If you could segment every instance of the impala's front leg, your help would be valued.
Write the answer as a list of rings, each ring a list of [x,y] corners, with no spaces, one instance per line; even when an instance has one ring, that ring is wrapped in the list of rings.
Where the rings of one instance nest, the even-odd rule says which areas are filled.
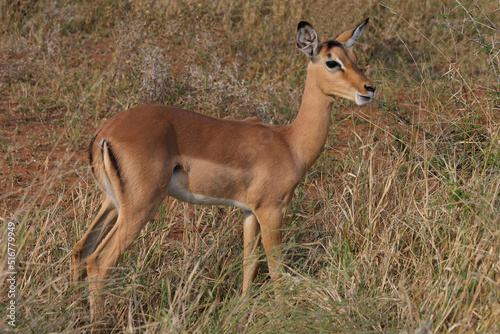
[[[259,235],[260,231],[260,227],[257,218],[253,213],[249,212],[245,212],[246,216],[244,222],[244,254],[243,265],[244,269],[243,282],[242,295],[246,294],[256,275],[258,267],[258,259],[256,255],[256,251],[259,244],[260,239]]]
[[[265,210],[262,209],[256,212],[262,233],[262,239],[265,250],[271,279],[276,280],[281,277],[279,270],[282,263],[282,243],[281,228],[283,216],[283,212],[282,208],[274,208]]]

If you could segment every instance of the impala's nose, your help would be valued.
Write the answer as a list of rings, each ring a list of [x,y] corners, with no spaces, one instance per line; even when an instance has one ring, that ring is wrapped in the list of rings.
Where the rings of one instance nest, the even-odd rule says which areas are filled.
[[[366,90],[372,93],[374,93],[376,89],[375,87],[371,86],[365,84],[364,86]]]

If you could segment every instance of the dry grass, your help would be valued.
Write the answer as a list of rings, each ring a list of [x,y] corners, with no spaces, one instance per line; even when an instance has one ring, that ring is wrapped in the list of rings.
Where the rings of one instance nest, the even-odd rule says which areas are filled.
[[[109,287],[108,311],[116,332],[159,332],[304,333],[308,332],[489,333],[500,331],[500,237],[499,233],[500,175],[498,20],[500,11],[494,2],[477,5],[451,1],[398,2],[383,4],[378,2],[318,1],[308,5],[300,1],[207,2],[181,1],[160,2],[134,0],[126,2],[16,1],[0,0],[0,150],[0,215],[3,219],[0,324],[1,332],[89,332],[88,304],[85,293],[80,293],[69,283],[69,253],[98,210],[99,196],[86,165],[86,149],[89,138],[99,123],[127,107],[146,102],[173,104],[220,117],[241,118],[256,115],[268,123],[288,124],[297,112],[304,81],[306,61],[294,44],[295,24],[303,18],[313,23],[323,37],[331,37],[370,15],[372,23],[357,47],[361,65],[377,84],[380,102],[363,109],[339,99],[334,106],[334,122],[325,152],[301,184],[288,211],[284,230],[287,275],[279,285],[268,284],[264,263],[251,294],[241,298],[242,214],[230,208],[201,207],[188,211],[183,204],[168,200],[120,262]],[[16,328],[7,324],[7,221],[16,222],[17,267]],[[172,238],[182,226],[186,232],[183,241]]]

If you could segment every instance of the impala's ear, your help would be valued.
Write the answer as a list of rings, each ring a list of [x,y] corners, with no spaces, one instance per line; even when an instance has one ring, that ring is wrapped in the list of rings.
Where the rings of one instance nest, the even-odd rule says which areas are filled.
[[[356,27],[354,29],[350,29],[341,34],[336,40],[341,43],[343,43],[346,48],[350,48],[355,44],[362,34],[365,28],[369,21],[369,18],[366,18],[365,20]]]
[[[308,22],[302,21],[298,25],[296,42],[299,49],[307,55],[311,60],[317,55],[319,43],[318,37],[316,32],[312,26]]]

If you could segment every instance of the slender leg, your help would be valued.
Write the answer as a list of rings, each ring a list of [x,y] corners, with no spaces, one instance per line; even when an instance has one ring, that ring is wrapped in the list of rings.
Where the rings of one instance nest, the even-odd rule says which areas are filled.
[[[256,217],[253,213],[249,212],[245,212],[246,216],[244,222],[244,257],[243,262],[244,272],[242,293],[246,294],[256,275],[258,267],[258,259],[256,255],[256,251],[259,244],[260,239],[259,235],[260,231],[260,227]]]
[[[119,259],[138,236],[141,230],[150,219],[152,219],[160,204],[162,199],[158,197],[156,198],[146,198],[145,202],[136,202],[132,208],[121,207],[119,216],[115,224],[104,238],[95,251],[88,257],[86,262],[89,282],[91,319],[93,321],[100,319],[104,314],[104,304],[105,298],[102,289]]]
[[[281,277],[279,271],[282,261],[282,251],[281,227],[283,215],[282,210],[274,209],[272,210],[263,210],[256,212],[262,232],[262,239],[266,254],[269,270],[269,274],[273,280],[275,280]]]
[[[73,281],[76,283],[85,278],[86,274],[85,261],[88,256],[93,253],[104,236],[112,227],[115,223],[117,218],[117,212],[114,206],[108,198],[104,194],[104,198],[99,212],[80,241],[76,243],[73,249],[73,258],[72,267]]]

